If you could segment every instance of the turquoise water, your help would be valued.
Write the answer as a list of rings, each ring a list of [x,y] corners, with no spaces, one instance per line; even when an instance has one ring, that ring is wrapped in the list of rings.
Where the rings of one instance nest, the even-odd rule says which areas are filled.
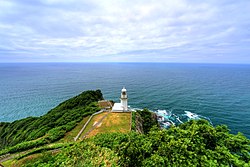
[[[172,110],[173,113],[182,114],[186,111],[190,111],[197,114],[210,118],[213,124],[227,124],[234,134],[240,131],[250,138],[250,65],[227,65],[205,64],[175,64],[153,63],[42,63],[38,64],[34,63],[29,64],[21,63],[19,64],[0,64],[0,121],[12,121],[29,116],[39,116],[45,114],[47,111],[56,106],[61,102],[86,90],[93,89],[101,89],[105,98],[119,101],[120,91],[123,86],[126,86],[129,98],[129,105],[132,107],[142,108],[146,107],[152,110],[162,109],[163,110]]]

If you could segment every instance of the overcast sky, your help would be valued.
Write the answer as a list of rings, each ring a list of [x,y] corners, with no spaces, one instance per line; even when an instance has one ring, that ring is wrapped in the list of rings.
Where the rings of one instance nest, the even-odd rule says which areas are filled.
[[[29,0],[0,0],[0,62],[172,62],[215,63],[250,63],[250,0],[133,0]]]

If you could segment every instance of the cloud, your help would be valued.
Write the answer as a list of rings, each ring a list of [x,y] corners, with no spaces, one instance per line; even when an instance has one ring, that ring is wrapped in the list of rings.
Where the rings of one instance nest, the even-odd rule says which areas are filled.
[[[161,0],[157,1],[149,0],[145,0],[127,1],[123,0],[113,1],[109,0],[105,1],[101,0],[84,1],[68,0],[54,0],[38,1],[26,0],[22,1],[14,0],[0,0],[0,61],[19,61],[23,57],[22,61],[141,61],[192,62],[216,62],[231,59],[234,63],[236,58],[232,58],[233,54],[244,55],[244,62],[250,63],[250,59],[245,56],[249,51],[248,47],[250,42],[250,17],[248,10],[250,6],[250,2],[242,0],[236,1],[218,1],[176,0]],[[241,57],[238,57],[238,62],[240,62]],[[219,61],[217,55],[221,55]]]

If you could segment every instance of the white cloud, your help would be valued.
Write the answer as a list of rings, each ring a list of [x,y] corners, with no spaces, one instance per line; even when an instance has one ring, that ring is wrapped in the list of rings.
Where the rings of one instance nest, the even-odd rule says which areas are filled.
[[[173,54],[176,60],[182,61],[184,56],[187,59],[194,56],[208,55],[209,50],[213,54],[220,53],[231,54],[227,51],[232,49],[226,46],[239,45],[234,41],[244,41],[249,44],[249,31],[244,30],[250,23],[250,16],[246,12],[250,6],[249,2],[244,1],[234,2],[225,1],[221,2],[214,1],[176,0],[161,0],[157,1],[149,0],[141,0],[131,1],[119,0],[115,1],[107,0],[77,1],[73,0],[67,1],[52,0],[40,1],[2,1],[0,7],[0,59],[3,51],[11,57],[12,49],[17,53],[19,49],[21,54],[25,49],[25,54],[46,55],[47,61],[50,61],[49,54],[63,58],[58,60],[59,61],[66,57],[72,60],[83,61],[91,57],[91,61],[120,61],[124,60],[129,61],[152,61],[152,55],[156,60],[169,61],[173,61]],[[221,43],[226,43],[223,49],[219,49]],[[233,14],[233,17],[229,15],[231,10]],[[31,57],[26,61],[32,61]],[[5,50],[9,47],[9,52]]]

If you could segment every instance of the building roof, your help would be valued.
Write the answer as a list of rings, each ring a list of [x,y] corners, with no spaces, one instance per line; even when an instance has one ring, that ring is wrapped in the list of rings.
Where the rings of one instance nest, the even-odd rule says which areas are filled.
[[[112,111],[123,111],[124,109],[123,105],[120,103],[115,103],[112,109]]]
[[[110,102],[111,101],[103,100],[102,101],[98,101],[99,106],[102,108],[111,108],[112,106]]]

